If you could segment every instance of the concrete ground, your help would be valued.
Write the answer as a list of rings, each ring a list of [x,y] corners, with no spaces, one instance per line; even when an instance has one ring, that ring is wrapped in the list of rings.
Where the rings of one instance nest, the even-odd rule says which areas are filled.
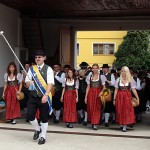
[[[99,125],[99,129],[96,131],[92,130],[90,124],[87,126],[82,126],[82,124],[75,124],[73,129],[66,128],[65,123],[54,124],[50,118],[48,131],[46,139],[46,143],[43,145],[38,145],[37,142],[39,141],[33,141],[32,138],[34,132],[32,127],[30,123],[26,123],[24,119],[19,119],[16,125],[12,125],[4,122],[0,123],[0,150],[31,150],[29,149],[36,150],[150,150],[150,112],[146,112],[143,116],[143,121],[135,125],[134,128],[128,128],[128,132],[121,132],[118,125],[112,125],[111,123],[109,128],[104,127],[104,125]]]

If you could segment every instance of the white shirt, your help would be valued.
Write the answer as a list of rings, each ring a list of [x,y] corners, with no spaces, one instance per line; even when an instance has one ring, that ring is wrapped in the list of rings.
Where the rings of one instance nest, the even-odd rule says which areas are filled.
[[[138,77],[137,79],[137,83],[135,80],[136,84],[136,88],[137,90],[141,90],[144,89],[146,84],[144,83],[141,84],[141,81]]]
[[[110,80],[111,84],[110,82],[109,86],[115,86],[115,78],[114,74],[111,74],[111,82]],[[106,75],[109,73],[105,74]]]
[[[48,65],[47,74],[47,84],[53,84],[54,86],[54,73],[51,67],[49,66]],[[30,68],[25,79],[25,83],[34,79],[32,79],[32,74]],[[42,68],[44,65],[44,63],[40,66],[36,66],[39,68],[40,67],[42,70]]]
[[[55,77],[56,80],[61,83],[64,83],[65,79],[65,73],[62,73],[60,77],[58,76],[57,76],[60,71],[58,72],[56,72]]]
[[[62,83],[62,87],[65,87],[65,85],[72,86],[74,85],[74,80],[73,78],[72,82],[66,82],[66,78],[65,77],[65,82]],[[76,80],[75,84],[75,88],[78,89],[79,89],[79,80]]]
[[[116,80],[115,84],[115,88],[119,88],[119,86],[124,86],[128,86],[130,84],[127,82],[126,81],[125,85],[122,83],[121,82],[120,78],[119,76]],[[136,88],[136,84],[134,80],[135,79],[132,79],[130,85],[131,90],[132,88]]]
[[[14,81],[15,79],[15,75],[13,79],[10,79],[9,75],[8,77],[8,73],[5,73],[4,76],[4,80],[6,83],[8,78],[8,81]],[[23,75],[20,73],[18,73],[16,77],[20,84],[23,80]]]

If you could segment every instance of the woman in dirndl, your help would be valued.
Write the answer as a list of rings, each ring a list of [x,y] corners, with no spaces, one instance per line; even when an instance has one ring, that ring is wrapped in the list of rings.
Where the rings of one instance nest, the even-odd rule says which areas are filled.
[[[78,101],[78,88],[79,84],[77,79],[74,76],[74,75],[73,71],[69,69],[69,71],[67,73],[67,77],[65,81],[62,85],[64,87],[62,92],[61,101],[63,102],[64,106],[63,117],[63,121],[66,122],[66,126],[69,128],[73,128],[73,123],[77,122],[77,115],[76,104]]]
[[[136,88],[135,82],[133,78],[130,73],[129,68],[127,66],[123,66],[125,67],[122,67],[120,76],[121,77],[117,78],[115,85],[114,99],[113,102],[116,108],[116,122],[120,124],[120,127],[124,133],[125,132],[127,131],[127,125],[133,124],[135,123],[135,119],[134,110],[132,103],[132,99],[131,90],[130,90],[131,88],[134,95],[137,100],[139,106],[139,98],[135,88]]]
[[[17,99],[16,94],[16,93],[20,93],[22,88],[22,84],[23,76],[19,73],[17,73],[16,63],[12,62],[10,63],[9,64],[7,68],[7,73],[4,74],[4,79],[5,83],[4,85],[3,94],[2,96],[6,103],[6,120],[10,122],[12,124],[16,124],[16,119],[21,117],[20,108],[19,100]]]
[[[88,76],[86,82],[87,80],[87,86],[85,98],[85,102],[87,105],[87,109],[88,121],[90,121],[92,125],[92,127],[94,130],[98,130],[97,125],[100,124],[101,110],[101,102],[100,97],[102,94],[102,92],[105,88],[106,77],[104,75],[100,75],[99,70],[98,72],[99,68],[98,63],[97,65],[96,63],[92,65],[92,74],[88,74],[90,75]]]

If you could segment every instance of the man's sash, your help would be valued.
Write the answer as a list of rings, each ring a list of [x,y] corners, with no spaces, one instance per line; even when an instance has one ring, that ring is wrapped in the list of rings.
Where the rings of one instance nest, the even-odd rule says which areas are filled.
[[[31,72],[33,76],[33,78],[40,91],[41,91],[43,95],[45,94],[47,85],[45,81],[41,75],[36,65],[35,65],[31,67],[30,68]],[[51,115],[52,111],[52,96],[51,92],[49,92],[48,97],[49,112]]]

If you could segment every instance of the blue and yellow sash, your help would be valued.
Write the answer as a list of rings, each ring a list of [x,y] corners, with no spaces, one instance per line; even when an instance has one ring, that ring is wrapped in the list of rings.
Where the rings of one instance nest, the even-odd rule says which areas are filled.
[[[38,89],[42,92],[43,96],[45,94],[47,85],[45,81],[41,75],[36,65],[35,65],[31,67],[30,68],[31,72],[33,76],[33,78],[38,87]],[[51,115],[52,111],[52,96],[51,92],[49,92],[48,97],[49,112]]]

